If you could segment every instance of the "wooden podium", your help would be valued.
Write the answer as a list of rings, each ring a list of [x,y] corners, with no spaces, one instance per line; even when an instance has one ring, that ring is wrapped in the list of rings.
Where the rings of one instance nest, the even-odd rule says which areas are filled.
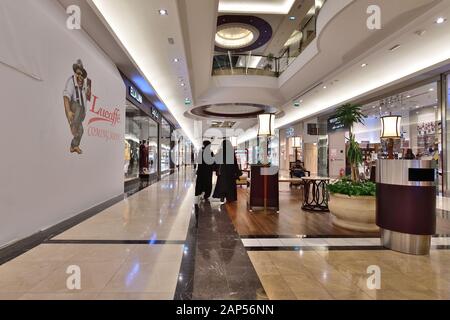
[[[278,171],[278,167],[275,167],[267,165],[251,165],[250,188],[248,203],[248,207],[250,211],[262,210],[266,211],[267,210],[279,211],[279,185],[278,181],[279,177]]]

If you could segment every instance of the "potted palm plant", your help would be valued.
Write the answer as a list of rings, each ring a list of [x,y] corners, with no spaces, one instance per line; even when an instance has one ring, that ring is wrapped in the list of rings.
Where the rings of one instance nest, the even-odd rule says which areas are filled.
[[[358,166],[362,163],[363,159],[362,152],[353,132],[353,126],[358,123],[364,124],[364,116],[359,105],[345,104],[338,108],[335,115],[337,121],[349,130],[347,157],[351,167],[351,176],[343,178],[328,186],[330,195],[329,204],[329,208],[333,218],[333,223],[338,226],[355,231],[370,232],[375,232],[379,230],[376,224],[376,187],[374,183],[370,181],[362,181],[359,176]]]

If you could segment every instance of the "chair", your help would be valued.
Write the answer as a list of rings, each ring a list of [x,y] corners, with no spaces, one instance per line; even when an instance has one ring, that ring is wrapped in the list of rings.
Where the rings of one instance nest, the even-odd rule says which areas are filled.
[[[296,162],[290,162],[290,170],[289,168],[290,173],[290,177],[293,178],[294,178],[294,173]],[[292,182],[291,184],[290,182],[290,187],[294,185],[299,186],[303,185],[302,184],[302,182]],[[306,170],[304,170],[305,176],[311,176],[311,175],[310,171]],[[302,162],[299,163],[304,167],[304,163]]]

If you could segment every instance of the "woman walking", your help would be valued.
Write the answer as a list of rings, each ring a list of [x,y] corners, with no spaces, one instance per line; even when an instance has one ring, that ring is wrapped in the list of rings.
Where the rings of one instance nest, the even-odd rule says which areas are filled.
[[[237,200],[237,193],[236,180],[243,174],[239,168],[232,144],[229,140],[224,140],[222,143],[222,148],[217,154],[216,158],[217,172],[218,177],[216,187],[214,191],[213,198],[220,198],[222,203],[226,199],[227,202],[233,202]]]

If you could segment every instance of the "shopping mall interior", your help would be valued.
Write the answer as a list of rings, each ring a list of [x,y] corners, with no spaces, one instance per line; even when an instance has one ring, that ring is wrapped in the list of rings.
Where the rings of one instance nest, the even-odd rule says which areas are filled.
[[[273,300],[450,300],[450,0],[0,0],[0,92],[4,106],[0,124],[2,156],[0,170],[0,300]]]

